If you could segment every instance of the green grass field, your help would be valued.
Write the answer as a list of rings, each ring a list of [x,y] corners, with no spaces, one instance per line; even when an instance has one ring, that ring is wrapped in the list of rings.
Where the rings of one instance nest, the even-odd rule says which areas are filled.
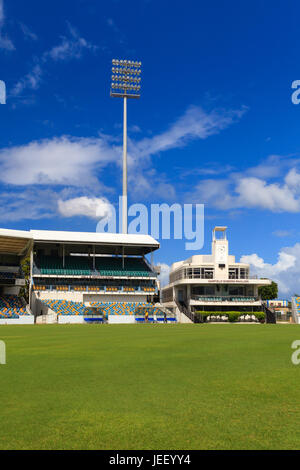
[[[71,325],[0,326],[0,339],[7,343],[7,365],[0,365],[0,449],[249,449],[300,449],[300,367],[291,363],[291,343],[300,337],[300,326],[294,325]]]

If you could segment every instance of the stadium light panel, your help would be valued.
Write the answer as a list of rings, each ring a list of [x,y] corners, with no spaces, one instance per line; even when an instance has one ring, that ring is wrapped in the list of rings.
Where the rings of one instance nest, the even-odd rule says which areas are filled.
[[[138,61],[112,59],[112,64],[111,89],[111,96],[114,97],[139,98],[141,94],[139,94],[141,87],[140,85],[141,81],[140,74],[141,76],[141,67],[142,63]],[[135,87],[138,83],[139,87]]]
[[[123,131],[123,187],[122,210],[122,233],[126,234],[128,230],[127,223],[127,211],[128,213],[127,204],[127,98],[140,98],[141,82],[141,69],[142,63],[138,61],[124,60],[112,59],[112,68],[111,83],[110,96],[123,98],[124,104]]]

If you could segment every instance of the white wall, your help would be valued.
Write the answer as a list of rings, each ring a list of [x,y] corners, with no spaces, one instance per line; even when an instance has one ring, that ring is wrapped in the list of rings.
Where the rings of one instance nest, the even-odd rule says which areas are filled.
[[[78,302],[82,302],[83,300],[83,295],[81,292],[71,291],[65,291],[67,292],[52,290],[53,291],[48,290],[50,291],[44,291],[34,292],[34,296],[35,295],[37,299],[44,300],[64,300]]]
[[[133,315],[109,315],[108,318],[108,323],[111,324],[130,324],[135,323],[135,316]]]
[[[22,316],[18,319],[0,319],[0,325],[17,325],[30,324],[34,324],[34,317],[32,316]]]
[[[84,323],[84,316],[82,315],[59,315],[58,318],[58,323],[61,324],[75,324]]]
[[[37,317],[36,318],[36,324],[50,324],[57,323],[57,315],[55,314],[50,314],[50,313],[46,315],[41,315]]]
[[[3,294],[6,295],[13,295],[18,296],[20,289],[20,287],[18,286],[5,286],[3,290]]]
[[[142,295],[118,294],[84,294],[83,297],[83,301],[84,303],[91,302],[100,302],[98,301],[107,302],[146,302],[147,298],[147,294]]]

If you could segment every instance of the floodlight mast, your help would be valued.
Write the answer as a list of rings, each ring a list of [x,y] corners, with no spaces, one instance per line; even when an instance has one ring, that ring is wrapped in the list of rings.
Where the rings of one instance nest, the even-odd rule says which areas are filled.
[[[141,62],[126,60],[122,60],[112,59],[112,78],[110,94],[111,97],[116,97],[123,98],[124,103],[123,120],[123,186],[122,209],[122,233],[127,234],[128,230],[128,223],[127,219],[128,215],[127,192],[127,98],[140,98],[141,80]]]

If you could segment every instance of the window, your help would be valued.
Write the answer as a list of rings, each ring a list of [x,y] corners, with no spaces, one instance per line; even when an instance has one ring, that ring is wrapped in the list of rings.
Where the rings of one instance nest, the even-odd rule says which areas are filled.
[[[240,279],[248,279],[249,275],[249,272],[247,268],[240,268]]]
[[[202,268],[203,272],[203,275],[201,277],[205,279],[213,279],[214,272],[213,268]]]
[[[238,268],[229,268],[229,279],[238,279]]]
[[[201,274],[200,268],[194,268],[194,278],[200,278]]]

